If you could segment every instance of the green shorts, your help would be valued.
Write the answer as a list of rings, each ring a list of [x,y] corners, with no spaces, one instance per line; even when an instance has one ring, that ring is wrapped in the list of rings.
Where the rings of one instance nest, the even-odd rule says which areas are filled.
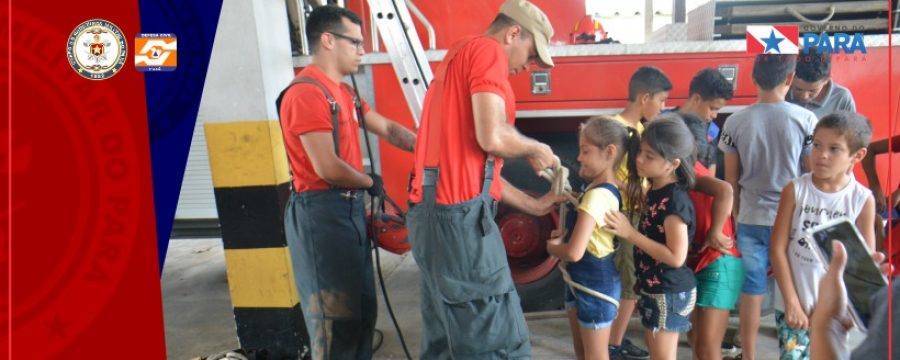
[[[733,310],[740,294],[744,276],[743,264],[740,258],[729,255],[723,255],[697,273],[695,275],[697,283],[697,306],[707,308],[712,308],[726,310]]]

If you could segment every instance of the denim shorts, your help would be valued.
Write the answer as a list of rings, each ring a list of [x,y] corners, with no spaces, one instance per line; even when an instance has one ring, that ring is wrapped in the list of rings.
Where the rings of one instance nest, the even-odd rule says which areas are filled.
[[[641,318],[642,325],[646,328],[655,332],[662,330],[672,332],[688,332],[691,328],[690,315],[695,306],[696,300],[696,288],[687,291],[671,293],[655,294],[642,293],[637,305]]]
[[[614,258],[615,254],[610,254],[602,258],[595,257],[589,253],[585,253],[581,260],[567,265],[567,270],[575,282],[619,301],[621,297],[621,281],[619,273],[615,266]],[[582,328],[595,330],[609,327],[617,315],[617,306],[608,301],[572,288],[567,284],[565,288],[565,303],[566,309],[575,309],[579,324]]]
[[[736,234],[737,245],[742,257],[745,277],[741,292],[750,295],[765,295],[767,292],[767,283],[768,271],[770,264],[769,254],[772,226],[742,224],[738,222]]]

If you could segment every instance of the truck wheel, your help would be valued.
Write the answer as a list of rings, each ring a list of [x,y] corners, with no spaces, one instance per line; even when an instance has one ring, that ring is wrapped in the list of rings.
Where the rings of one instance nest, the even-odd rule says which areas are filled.
[[[521,299],[521,305],[524,312],[532,312],[554,310],[558,310],[563,308],[564,298],[564,282],[558,268],[554,267],[551,273],[540,279],[531,283],[517,284],[516,289]]]
[[[558,259],[550,256],[546,251],[546,241],[558,222],[556,215],[552,213],[542,217],[535,217],[518,211],[509,207],[501,205],[495,218],[503,240],[513,280],[521,299],[524,311],[537,311],[559,309],[562,305],[562,281],[557,269]]]

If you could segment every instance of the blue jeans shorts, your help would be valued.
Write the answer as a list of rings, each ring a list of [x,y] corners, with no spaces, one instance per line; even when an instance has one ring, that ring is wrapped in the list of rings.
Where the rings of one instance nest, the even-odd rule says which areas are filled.
[[[765,295],[767,292],[767,283],[768,271],[770,264],[769,254],[772,226],[743,224],[739,223],[737,226],[736,237],[738,249],[741,251],[745,277],[742,289],[742,293],[750,295]]]
[[[621,281],[619,273],[615,266],[614,253],[602,258],[598,258],[586,252],[580,261],[568,264],[567,269],[575,282],[619,301],[621,297]],[[582,328],[595,330],[609,327],[617,315],[617,306],[608,301],[572,288],[567,284],[565,288],[565,305],[567,310],[575,309],[579,324]]]
[[[683,292],[655,294],[641,293],[640,299],[638,300],[637,307],[640,313],[642,325],[646,328],[655,332],[662,330],[672,332],[677,332],[681,333],[688,332],[691,328],[690,315],[695,306],[696,300],[696,288]]]

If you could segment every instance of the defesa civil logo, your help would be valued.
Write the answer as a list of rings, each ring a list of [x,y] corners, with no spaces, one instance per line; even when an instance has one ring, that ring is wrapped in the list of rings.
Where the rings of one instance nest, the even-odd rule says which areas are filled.
[[[105,19],[92,19],[78,25],[69,36],[67,46],[67,57],[71,66],[80,76],[93,80],[102,80],[112,77],[122,69],[126,60],[127,44],[120,28]]]
[[[136,36],[135,41],[135,66],[138,71],[175,71],[177,63],[177,39],[175,35],[166,33],[162,34],[141,33]]]
[[[746,41],[747,52],[754,54],[809,54],[814,51],[816,55],[831,54],[838,54],[849,55],[857,53],[867,54],[863,33],[834,33],[830,35],[825,32],[820,33],[812,32],[800,33],[798,25],[754,25],[747,26]]]

